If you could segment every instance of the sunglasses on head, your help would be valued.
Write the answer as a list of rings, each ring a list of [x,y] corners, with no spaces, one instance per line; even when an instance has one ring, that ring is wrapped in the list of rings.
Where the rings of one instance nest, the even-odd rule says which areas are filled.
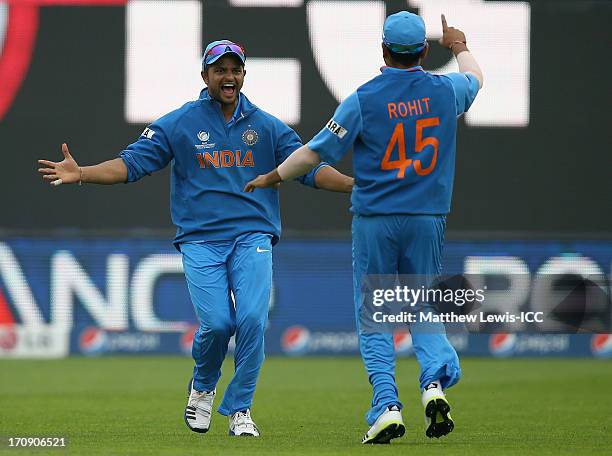
[[[237,44],[231,43],[221,43],[214,46],[206,52],[204,59],[206,65],[208,65],[212,59],[221,55],[228,52],[232,52],[237,54],[243,62],[246,58],[245,55],[245,51],[243,47]]]

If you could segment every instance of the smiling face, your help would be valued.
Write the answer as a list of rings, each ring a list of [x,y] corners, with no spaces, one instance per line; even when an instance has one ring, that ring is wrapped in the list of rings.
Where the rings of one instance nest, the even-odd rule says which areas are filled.
[[[215,62],[207,67],[206,71],[202,71],[202,77],[208,88],[210,96],[220,102],[224,106],[236,106],[238,95],[243,85],[246,72],[242,63],[238,57],[232,54],[228,54],[221,57]]]

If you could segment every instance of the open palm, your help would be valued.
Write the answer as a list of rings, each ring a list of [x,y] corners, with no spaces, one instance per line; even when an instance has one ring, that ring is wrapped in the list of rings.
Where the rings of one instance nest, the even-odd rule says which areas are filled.
[[[64,160],[60,162],[54,162],[46,160],[38,160],[39,164],[46,166],[45,168],[39,168],[38,171],[43,175],[43,179],[50,181],[50,184],[56,186],[63,183],[67,184],[80,182],[81,176],[81,171],[77,163],[71,155],[65,142],[62,146],[62,152],[64,156]]]

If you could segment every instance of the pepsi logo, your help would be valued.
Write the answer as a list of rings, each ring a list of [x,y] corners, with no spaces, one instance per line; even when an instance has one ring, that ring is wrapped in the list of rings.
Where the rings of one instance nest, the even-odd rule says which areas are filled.
[[[514,353],[516,345],[517,340],[517,336],[515,334],[499,333],[497,334],[492,334],[489,339],[489,350],[491,354],[495,356],[502,357],[510,356]]]
[[[394,348],[396,353],[402,355],[407,355],[412,353],[413,349],[412,341],[410,332],[405,330],[400,331],[396,331],[393,335]]]
[[[89,355],[97,355],[103,353],[106,347],[107,337],[106,333],[102,330],[96,327],[88,327],[82,331],[79,337],[79,348],[82,353]]]
[[[591,341],[591,351],[595,356],[605,358],[612,357],[612,334],[597,334],[592,336]]]
[[[305,328],[301,326],[293,326],[286,329],[281,338],[281,346],[284,352],[291,355],[299,355],[307,352],[310,339],[310,332]]]

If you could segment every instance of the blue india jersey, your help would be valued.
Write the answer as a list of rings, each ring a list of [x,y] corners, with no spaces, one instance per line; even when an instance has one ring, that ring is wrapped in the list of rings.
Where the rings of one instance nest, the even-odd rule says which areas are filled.
[[[447,214],[450,209],[455,164],[456,142],[456,118],[468,110],[479,90],[478,80],[472,74],[458,73],[434,75],[417,66],[408,70],[384,67],[381,74],[361,86],[339,105],[332,119],[307,145],[324,160],[333,163],[339,161],[353,146],[353,169],[355,184],[352,194],[352,212],[361,215],[413,214]]]
[[[299,135],[278,119],[255,106],[241,93],[234,116],[226,123],[219,103],[210,97],[205,88],[199,98],[162,117],[146,128],[138,140],[119,154],[128,168],[128,182],[133,182],[171,164],[171,217],[177,228],[175,245],[188,241],[210,241],[233,240],[244,233],[259,232],[272,234],[274,243],[280,238],[281,226],[278,189],[264,189],[249,193],[243,193],[244,185],[251,180],[274,169],[302,144]],[[327,163],[323,163],[298,181],[315,188],[314,175]]]

